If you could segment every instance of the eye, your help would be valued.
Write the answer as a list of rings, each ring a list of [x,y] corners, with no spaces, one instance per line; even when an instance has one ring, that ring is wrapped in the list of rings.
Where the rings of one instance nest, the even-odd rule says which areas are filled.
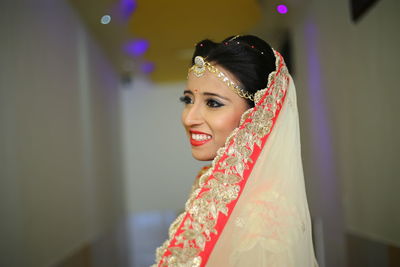
[[[179,99],[180,101],[186,105],[189,104],[193,104],[193,101],[189,96],[185,95],[183,97],[182,95]]]
[[[220,102],[214,99],[207,99],[206,102],[207,106],[211,107],[212,108],[218,108],[222,106],[223,106],[225,105]]]

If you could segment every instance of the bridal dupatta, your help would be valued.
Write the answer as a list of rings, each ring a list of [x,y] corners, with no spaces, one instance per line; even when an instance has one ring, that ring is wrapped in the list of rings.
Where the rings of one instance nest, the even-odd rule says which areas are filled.
[[[295,86],[282,57],[278,52],[274,51],[276,59],[276,70],[269,74],[267,88],[257,91],[255,98],[255,107],[248,110],[242,115],[240,124],[227,139],[224,147],[220,148],[210,167],[199,179],[199,187],[193,190],[185,206],[185,210],[170,227],[169,238],[157,251],[157,262],[154,266],[177,266],[181,267],[204,266],[245,266],[308,267],[317,266],[312,242],[310,218],[305,190],[300,148],[300,138]]]

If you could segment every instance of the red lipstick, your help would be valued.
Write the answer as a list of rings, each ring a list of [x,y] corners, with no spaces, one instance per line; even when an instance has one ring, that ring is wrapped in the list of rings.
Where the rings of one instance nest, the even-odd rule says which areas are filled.
[[[211,139],[211,135],[208,134],[203,132],[197,131],[191,131],[189,132],[190,136],[190,142],[192,146],[199,146],[204,144],[210,141]],[[203,135],[203,138],[203,139],[199,140],[200,139],[195,137],[195,139],[194,140],[193,136],[194,138],[194,135]],[[206,138],[204,138],[205,137],[206,135]]]

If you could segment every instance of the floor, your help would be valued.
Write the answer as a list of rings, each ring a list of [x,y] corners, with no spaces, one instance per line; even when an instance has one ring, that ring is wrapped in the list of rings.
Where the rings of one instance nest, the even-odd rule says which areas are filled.
[[[163,212],[144,212],[129,216],[109,233],[93,243],[85,245],[78,251],[54,267],[148,267],[154,263],[156,248],[160,246],[167,238],[169,226],[177,215],[176,212],[168,211]]]

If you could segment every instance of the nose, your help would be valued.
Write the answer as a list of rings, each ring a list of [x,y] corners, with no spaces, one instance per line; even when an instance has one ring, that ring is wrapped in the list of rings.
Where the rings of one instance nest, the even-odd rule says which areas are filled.
[[[200,106],[196,105],[197,104],[194,104],[186,106],[182,113],[182,121],[184,125],[184,126],[189,127],[198,126],[196,125],[201,125],[203,121],[203,118]]]

